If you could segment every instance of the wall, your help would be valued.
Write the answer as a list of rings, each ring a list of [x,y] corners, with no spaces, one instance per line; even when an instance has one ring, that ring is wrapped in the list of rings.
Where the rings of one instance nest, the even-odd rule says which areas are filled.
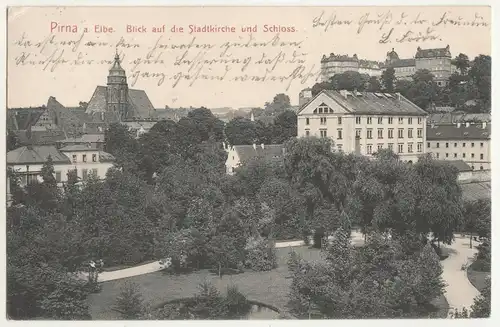
[[[440,86],[444,86],[452,72],[451,58],[443,57],[439,57],[435,58],[416,58],[415,65],[416,63],[416,70],[426,69],[430,71],[434,75],[438,85]]]
[[[427,140],[428,150],[434,158],[441,160],[462,160],[468,164],[474,170],[485,170],[491,169],[490,144],[490,140],[487,139],[483,140],[465,140],[461,139],[453,140]],[[483,155],[483,159],[481,159],[481,154]]]

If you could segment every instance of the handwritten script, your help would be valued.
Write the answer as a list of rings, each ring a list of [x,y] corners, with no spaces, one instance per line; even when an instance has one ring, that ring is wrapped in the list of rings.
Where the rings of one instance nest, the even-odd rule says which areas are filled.
[[[361,13],[359,17],[351,18],[341,17],[334,12],[323,12],[312,19],[312,27],[322,29],[325,31],[337,31],[344,28],[354,28],[356,34],[362,34],[369,30],[376,30],[379,34],[378,42],[382,44],[391,43],[415,43],[434,40],[443,41],[437,29],[446,28],[456,28],[458,34],[460,28],[489,28],[490,24],[485,19],[482,15],[473,12],[467,17],[453,15],[450,11],[444,11],[439,17],[435,18],[427,17],[420,12],[404,12],[396,14],[389,9],[378,13]]]
[[[123,67],[128,70],[129,85],[133,86],[142,80],[154,80],[158,86],[169,86],[173,88],[183,84],[189,86],[202,81],[252,82],[256,83],[273,82],[284,84],[287,91],[293,83],[310,84],[319,80],[320,72],[319,65],[306,64],[307,51],[303,50],[303,38],[293,34],[294,28],[277,29],[286,33],[272,33],[272,29],[267,28],[269,33],[256,37],[254,33],[237,33],[229,37],[220,37],[221,42],[204,42],[198,34],[189,32],[182,35],[159,33],[147,39],[152,40],[148,43],[136,41],[135,35],[126,33],[118,33],[116,28],[100,26],[88,29],[60,26],[51,23],[50,32],[42,39],[33,39],[25,33],[13,40],[12,46],[16,47],[15,65],[36,67],[42,71],[51,73],[74,66],[112,65],[115,48],[119,54]],[[219,28],[221,32],[232,32],[232,27],[223,29]],[[104,30],[108,33],[105,39],[99,31]],[[146,30],[141,27],[136,30]]]

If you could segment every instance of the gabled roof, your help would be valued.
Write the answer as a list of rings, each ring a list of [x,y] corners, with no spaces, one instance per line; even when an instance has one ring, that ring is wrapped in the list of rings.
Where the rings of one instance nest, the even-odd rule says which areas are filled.
[[[59,151],[58,151],[56,147],[52,145],[41,145],[39,146],[24,146],[8,152],[7,155],[7,164],[13,165],[18,164],[42,164],[46,162],[49,155],[54,163],[64,163],[66,164],[71,163],[68,157],[67,157]]]
[[[57,143],[100,143],[105,141],[105,135],[103,134],[85,134],[80,137],[74,138],[68,138],[60,141]]]
[[[491,122],[491,114],[485,113],[476,113],[468,114],[456,112],[450,113],[439,113],[431,114],[428,118],[427,123],[446,124],[451,124],[459,122],[470,122],[474,121],[481,122]]]
[[[98,149],[92,147],[87,145],[81,144],[78,144],[74,145],[69,145],[59,149],[59,151],[64,152],[69,152],[88,151],[97,151]]]
[[[487,140],[491,138],[491,125],[486,125],[484,129],[482,128],[482,124],[471,124],[468,128],[464,123],[459,127],[455,124],[453,125],[436,125],[433,127],[428,125],[426,129],[427,140]]]
[[[447,57],[451,57],[449,46],[444,47],[446,48],[440,48],[422,49],[418,46],[417,51],[415,57],[416,58],[426,58]]]
[[[8,117],[7,122],[7,126],[12,130],[23,130],[27,129],[31,126],[35,125],[40,117],[46,110],[46,108],[40,107],[33,108],[24,108],[8,109],[7,113]]]
[[[357,92],[354,96],[354,92],[330,90],[322,90],[309,102],[301,110],[299,114],[303,112],[314,100],[322,94],[325,94],[347,111],[352,114],[381,115],[409,115],[424,116],[428,113],[400,94],[375,93],[371,92]]]
[[[19,140],[20,144],[25,145],[52,145],[59,141],[60,141],[66,138],[65,132],[58,130],[35,131],[23,130],[14,131]]]
[[[415,65],[415,59],[411,58],[407,59],[400,59],[394,60],[387,65],[390,67],[396,68],[405,67],[414,67]]]
[[[263,149],[261,145],[252,146],[254,145],[235,145],[234,148],[240,159],[240,162],[244,162],[250,160],[254,158],[259,158],[270,161],[275,160],[280,160],[283,156],[283,151],[284,147],[281,143],[277,145],[264,145]]]
[[[144,90],[128,89],[128,103],[129,117],[137,117],[144,118],[155,117],[155,109],[152,104],[149,98]],[[92,112],[106,112],[106,104],[107,86],[97,86],[87,106],[86,113],[88,114]]]

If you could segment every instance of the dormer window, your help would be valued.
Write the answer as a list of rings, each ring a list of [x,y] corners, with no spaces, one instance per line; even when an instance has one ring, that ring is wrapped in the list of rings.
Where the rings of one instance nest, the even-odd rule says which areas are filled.
[[[328,107],[325,103],[322,103],[321,105],[316,108],[313,112],[315,114],[332,114],[334,113],[332,109]]]

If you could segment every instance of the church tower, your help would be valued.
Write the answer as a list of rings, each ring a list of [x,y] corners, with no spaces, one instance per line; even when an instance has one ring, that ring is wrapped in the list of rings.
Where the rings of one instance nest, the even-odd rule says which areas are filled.
[[[124,70],[120,64],[120,59],[118,53],[116,53],[113,65],[110,69],[107,79],[106,110],[107,112],[111,113],[115,113],[118,118],[122,121],[128,119],[128,87],[126,75]]]

